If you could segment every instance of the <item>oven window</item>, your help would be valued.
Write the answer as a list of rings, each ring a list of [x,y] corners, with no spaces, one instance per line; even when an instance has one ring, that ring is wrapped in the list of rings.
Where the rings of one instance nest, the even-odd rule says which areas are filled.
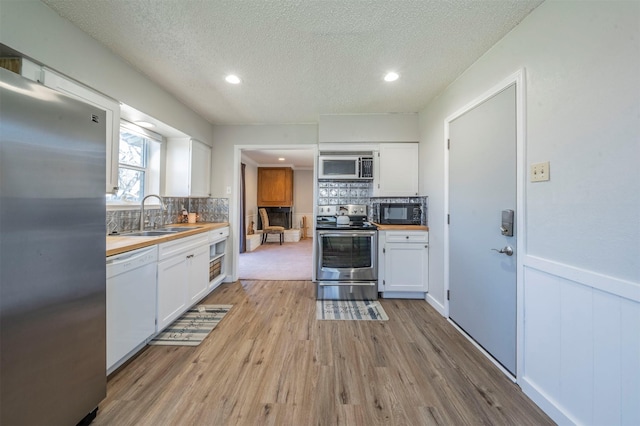
[[[323,236],[321,240],[322,242],[322,258],[321,260],[323,268],[368,268],[372,267],[372,238],[369,236]]]

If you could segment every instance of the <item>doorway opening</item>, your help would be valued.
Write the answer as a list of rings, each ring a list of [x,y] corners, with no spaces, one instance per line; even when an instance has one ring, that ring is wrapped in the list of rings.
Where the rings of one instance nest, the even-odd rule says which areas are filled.
[[[237,244],[235,246],[234,279],[261,280],[312,280],[313,228],[314,207],[316,203],[316,175],[315,166],[317,149],[315,145],[275,146],[236,146],[236,153],[238,172],[238,192],[234,191],[233,205],[237,209],[233,217],[237,219],[234,226]],[[291,205],[262,206],[258,196],[258,168],[291,168],[293,177],[292,200]],[[262,232],[263,228],[262,219],[259,213],[260,208],[268,209],[269,226],[283,226],[285,232],[280,245],[280,234],[268,234],[264,243]],[[244,245],[240,242],[242,238],[246,239]]]

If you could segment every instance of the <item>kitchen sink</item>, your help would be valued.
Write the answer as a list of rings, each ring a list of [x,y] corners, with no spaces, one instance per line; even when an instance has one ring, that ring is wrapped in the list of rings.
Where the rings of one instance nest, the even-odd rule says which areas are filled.
[[[193,227],[166,227],[143,231],[139,231],[121,234],[121,236],[143,237],[162,236],[171,235],[176,233],[188,231],[200,228],[195,226]]]
[[[157,231],[180,232],[187,231],[188,231],[196,229],[201,228],[200,226],[194,226],[192,227],[168,227],[158,228]]]
[[[142,231],[129,232],[120,234],[110,234],[112,235],[138,237],[142,237],[165,236],[170,235],[182,232],[189,231],[196,229],[201,228],[200,226],[193,226],[191,227],[166,227],[148,230]]]
[[[148,231],[144,231],[134,232],[123,234],[119,234],[122,236],[140,237],[163,236],[169,235],[177,233],[177,231],[159,230],[152,230]]]

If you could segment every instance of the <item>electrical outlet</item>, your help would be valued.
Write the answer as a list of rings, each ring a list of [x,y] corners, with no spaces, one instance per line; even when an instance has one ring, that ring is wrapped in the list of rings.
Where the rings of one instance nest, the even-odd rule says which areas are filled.
[[[531,165],[530,172],[530,182],[535,182],[550,181],[550,165],[549,161],[545,162],[537,163]]]

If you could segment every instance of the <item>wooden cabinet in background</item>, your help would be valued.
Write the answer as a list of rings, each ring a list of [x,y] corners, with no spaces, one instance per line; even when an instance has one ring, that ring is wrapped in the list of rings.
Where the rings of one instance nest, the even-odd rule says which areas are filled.
[[[280,207],[293,205],[293,170],[288,167],[258,167],[258,187],[257,204],[261,207]]]

